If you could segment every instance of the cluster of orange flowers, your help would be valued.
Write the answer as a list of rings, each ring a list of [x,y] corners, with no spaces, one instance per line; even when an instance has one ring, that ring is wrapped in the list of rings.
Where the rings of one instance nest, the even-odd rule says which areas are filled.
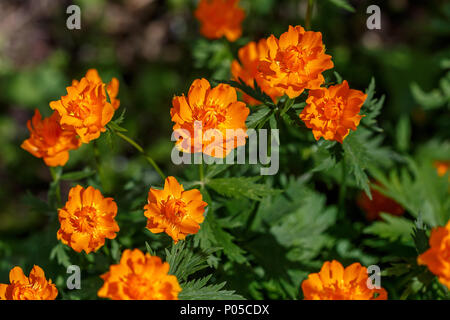
[[[90,69],[80,81],[73,80],[72,85],[67,88],[67,95],[58,100],[50,103],[51,109],[55,110],[49,118],[42,118],[37,108],[31,121],[27,121],[31,137],[22,143],[22,148],[39,158],[43,158],[47,166],[64,166],[69,159],[69,151],[79,148],[82,143],[87,143],[99,137],[101,132],[106,130],[105,126],[112,118],[115,111],[121,103],[117,98],[119,87],[119,81],[114,77],[109,84],[104,84],[96,69]]]
[[[256,83],[274,102],[285,94],[292,100],[309,90],[306,106],[299,116],[312,131],[316,140],[322,138],[342,142],[351,130],[356,130],[362,117],[359,112],[367,96],[361,91],[350,89],[346,80],[336,86],[323,87],[325,81],[322,73],[334,67],[330,54],[326,55],[321,32],[305,31],[301,26],[291,27],[277,39],[274,35],[256,42],[251,42],[239,50],[239,61],[233,61],[231,69],[234,78],[254,87]],[[38,109],[28,125],[31,137],[23,142],[22,147],[38,158],[42,158],[48,166],[62,166],[69,160],[69,151],[98,138],[112,118],[121,102],[117,99],[119,83],[114,77],[108,85],[104,83],[95,69],[90,69],[80,81],[74,80],[62,99],[49,103],[54,112],[49,118],[42,119]],[[177,146],[185,153],[201,152],[214,157],[224,157],[233,149],[244,144],[247,136],[245,122],[250,112],[245,103],[238,101],[236,90],[229,85],[221,84],[213,88],[206,79],[197,79],[192,83],[187,96],[175,96],[172,101],[171,118],[174,123],[173,130],[179,132]],[[120,229],[115,219],[118,210],[114,198],[105,198],[100,191],[90,186],[86,189],[78,185],[70,190],[66,204],[58,212],[60,227],[56,238],[77,252],[95,252],[105,244],[106,239],[114,239]],[[169,274],[169,263],[163,263],[159,257],[148,255],[136,249],[124,251],[119,264],[110,266],[109,271],[100,277],[105,281],[97,296],[113,299],[177,299],[181,288],[176,277]],[[150,188],[144,211],[149,231],[155,233],[165,232],[175,243],[199,231],[207,204],[198,189],[185,191],[182,185],[173,177],[168,177],[162,190]],[[357,263],[344,268],[338,261],[324,262],[320,272],[310,274],[301,285],[305,299],[332,299],[375,300],[388,299],[384,288],[370,289],[367,284],[368,277],[366,268]],[[236,40],[242,34],[241,23],[245,15],[237,0],[201,0],[195,14],[202,23],[201,32],[208,38],[226,37],[230,41]],[[10,284],[0,284],[0,300],[55,299],[58,292],[51,280],[46,280],[44,271],[36,265],[27,278],[19,266],[10,271]],[[450,289],[450,223],[433,231],[430,240],[430,249],[418,257],[418,263],[426,265]],[[388,201],[373,189],[374,200],[362,199],[360,204],[367,212],[370,219],[376,219],[381,211],[399,215],[404,211],[398,204]],[[249,104],[259,104],[254,98],[244,94],[243,99]],[[229,128],[237,132],[229,142],[226,132]],[[444,174],[441,165],[438,174]]]

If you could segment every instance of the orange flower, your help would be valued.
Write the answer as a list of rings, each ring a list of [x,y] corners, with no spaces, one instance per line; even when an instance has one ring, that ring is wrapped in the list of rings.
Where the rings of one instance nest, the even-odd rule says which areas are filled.
[[[185,192],[183,186],[179,184],[175,178],[170,176],[165,181],[164,190],[159,190],[151,188],[148,195],[148,204],[144,206],[145,215],[148,219],[147,228],[154,233],[166,232],[173,239],[175,243],[179,240],[183,240],[189,234],[195,234],[200,230],[200,225],[204,220],[204,213],[207,203],[202,201],[202,196],[199,190],[193,189]]]
[[[362,117],[358,114],[367,96],[363,92],[356,90],[350,89],[346,80],[342,83],[328,88],[321,88],[314,90],[310,90],[309,95],[306,101],[307,104],[299,116],[304,122],[307,127],[312,129],[315,139],[318,140],[322,137],[326,140],[335,140],[342,143],[344,139],[349,133],[351,129],[355,131]]]
[[[450,289],[450,221],[448,221],[445,227],[438,227],[432,229],[429,241],[430,247],[429,249],[418,257],[418,265],[426,265],[430,271],[438,277],[439,281],[449,289]]]
[[[368,276],[367,272],[367,268],[363,267],[360,263],[354,263],[346,268],[343,267],[342,264],[335,260],[324,263],[319,273],[315,273],[309,274],[308,278],[302,282],[302,288],[305,300],[387,300],[387,291],[383,288],[377,289],[370,289],[367,285]],[[374,294],[378,294],[377,298]]]
[[[438,175],[441,177],[445,175],[449,169],[450,165],[450,161],[434,161],[433,165],[437,170]],[[449,178],[450,180],[450,177]]]
[[[201,22],[201,28],[200,32],[206,37],[210,39],[218,39],[224,36],[230,41],[232,42],[236,40],[241,36],[242,32],[241,24],[245,16],[245,11],[238,6],[239,0],[200,0],[199,4],[195,12],[195,17]]]
[[[300,26],[294,27],[290,26],[288,31],[282,34],[279,39],[272,35],[267,39],[268,53],[259,63],[258,68],[259,72],[258,76],[263,78],[270,86],[274,87],[291,98],[297,97],[306,89],[317,89],[324,82],[323,71],[333,68],[333,63],[330,55],[325,55],[325,47],[322,41],[322,34],[319,32],[306,31]]]
[[[67,95],[60,98],[60,100],[51,102],[50,107],[54,110],[58,111],[61,117],[60,121],[61,125],[72,125],[84,144],[99,137],[101,132],[106,131],[105,125],[112,119],[114,112],[119,106],[120,102],[116,98],[118,92],[119,84],[117,79],[113,78],[111,82],[107,85],[104,84],[95,69],[90,69],[80,81],[73,80],[72,86],[67,87]],[[110,102],[106,99],[108,94]]]
[[[69,150],[77,149],[81,145],[81,141],[76,136],[76,134],[73,128],[69,126],[61,126],[59,123],[60,118],[58,113],[54,112],[49,118],[42,119],[40,112],[36,109],[32,120],[27,122],[27,125],[30,132],[30,137],[22,143],[21,148],[29,152],[36,157],[43,159],[47,166],[64,166],[69,159]]]
[[[237,101],[237,97],[236,90],[231,86],[224,84],[220,84],[214,88],[211,88],[209,82],[205,79],[197,79],[192,84],[189,90],[188,97],[182,96],[174,96],[172,103],[173,107],[171,110],[172,121],[175,122],[173,129],[179,136],[176,144],[181,151],[190,153],[201,152],[217,158],[221,158],[225,157],[235,148],[245,145],[247,135],[245,122],[250,111],[243,102]],[[231,135],[230,130],[234,131]]]
[[[248,85],[254,89],[254,81],[256,81],[258,85],[264,93],[271,97],[274,102],[279,97],[283,95],[282,91],[276,88],[271,87],[265,79],[257,76],[258,74],[258,65],[261,59],[262,59],[268,55],[268,48],[266,39],[262,39],[257,43],[252,41],[245,46],[239,49],[238,54],[239,60],[233,60],[231,67],[231,71],[234,79],[237,81],[241,79]],[[253,105],[257,105],[262,103],[244,93],[243,98],[246,103]]]
[[[10,284],[0,284],[0,300],[54,300],[58,294],[58,290],[51,280],[46,280],[44,271],[38,266],[34,265],[28,277],[24,276],[23,270],[19,267],[14,267],[10,272],[9,276],[10,280]]]
[[[371,187],[372,200],[364,193],[366,192],[361,192],[358,198],[357,202],[359,207],[366,212],[367,219],[371,221],[380,219],[380,213],[387,213],[396,216],[401,216],[404,212],[404,208],[394,200],[384,195],[380,192],[372,188]]]
[[[138,249],[131,250],[127,249],[123,253],[119,264],[110,266],[109,272],[105,273],[100,277],[104,280],[104,284],[98,292],[99,297],[109,298],[113,300],[178,300],[178,295],[181,290],[176,277],[168,274],[169,270],[169,265],[166,261],[164,264],[158,256],[150,256],[147,252],[145,255]]]
[[[86,189],[78,185],[71,189],[65,207],[59,210],[59,216],[60,228],[57,233],[57,239],[73,248],[77,253],[83,250],[87,253],[94,252],[104,245],[105,238],[114,239],[119,228],[115,220],[117,212],[117,205],[112,198],[104,198],[99,191],[90,186]]]

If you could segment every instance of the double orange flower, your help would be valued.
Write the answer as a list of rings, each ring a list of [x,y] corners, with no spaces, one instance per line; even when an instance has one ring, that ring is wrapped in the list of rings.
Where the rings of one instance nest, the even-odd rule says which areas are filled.
[[[0,300],[54,300],[58,294],[58,291],[55,285],[52,281],[45,278],[45,273],[40,267],[35,265],[31,271],[28,277],[24,275],[23,270],[19,267],[14,267],[9,273],[10,284],[0,284]]]
[[[90,69],[80,81],[74,79],[71,86],[67,88],[67,95],[58,100],[50,103],[50,107],[55,111],[50,118],[43,119],[37,109],[32,120],[28,122],[28,128],[30,132],[30,138],[24,141],[21,147],[35,156],[44,159],[47,166],[64,166],[69,158],[69,151],[76,149],[83,143],[88,143],[97,138],[106,130],[105,126],[112,119],[114,112],[119,106],[120,102],[117,98],[120,83],[114,77],[109,84],[104,84],[96,69]]]

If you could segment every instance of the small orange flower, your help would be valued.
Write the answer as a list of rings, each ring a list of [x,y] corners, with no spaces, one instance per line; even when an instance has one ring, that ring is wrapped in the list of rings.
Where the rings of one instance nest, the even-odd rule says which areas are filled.
[[[55,300],[58,294],[58,290],[51,280],[46,280],[44,271],[38,266],[34,265],[28,277],[25,276],[22,269],[18,266],[13,268],[10,272],[9,276],[10,280],[10,284],[0,284],[0,300]]]
[[[359,197],[357,201],[358,205],[361,209],[365,211],[367,219],[371,221],[380,219],[380,213],[387,213],[396,216],[401,216],[404,212],[404,208],[394,200],[384,195],[376,189],[371,188],[372,199],[371,201],[365,192],[361,192]]]
[[[224,158],[235,148],[245,145],[247,135],[245,122],[249,114],[249,110],[243,102],[237,101],[237,97],[236,90],[231,86],[224,84],[220,84],[212,89],[207,79],[197,79],[192,84],[189,90],[188,99],[184,96],[174,96],[172,103],[173,107],[171,113],[172,121],[176,123],[173,127],[174,132],[179,134],[178,140],[176,144],[181,151],[191,153],[202,152],[208,155],[218,158]]]
[[[119,83],[117,79],[113,78],[111,82],[107,85],[104,84],[95,69],[90,69],[80,81],[73,80],[72,86],[67,87],[67,95],[60,98],[60,100],[51,102],[50,107],[54,110],[58,111],[61,117],[60,121],[61,125],[68,125],[73,127],[83,143],[88,143],[92,140],[97,139],[101,133],[106,131],[105,125],[111,120],[120,103],[117,97],[119,87]],[[107,95],[109,96],[110,102],[108,102]]]
[[[115,220],[117,212],[117,205],[112,198],[104,198],[99,190],[97,190],[90,186],[86,189],[78,185],[69,191],[68,200],[64,208],[59,210],[59,221],[61,226],[57,233],[57,239],[68,245],[77,252],[81,252],[83,250],[87,253],[94,252],[104,245],[106,238],[110,239],[114,239],[119,228]]]
[[[168,274],[170,265],[166,262],[164,264],[158,256],[150,256],[147,252],[145,255],[138,249],[131,250],[127,249],[123,253],[119,264],[110,266],[109,272],[105,273],[100,277],[104,280],[104,284],[98,292],[98,297],[108,298],[115,300],[177,300],[181,288],[175,276]]]
[[[438,277],[439,281],[449,289],[450,289],[450,221],[448,221],[445,227],[438,227],[432,229],[429,241],[430,248],[418,257],[418,265],[426,265],[430,271]]]
[[[307,104],[299,116],[304,122],[307,127],[312,129],[315,139],[318,140],[322,137],[326,140],[334,140],[343,143],[344,138],[349,134],[350,130],[356,130],[362,117],[359,113],[362,106],[367,97],[363,92],[349,88],[347,81],[343,81],[343,83],[327,88],[321,88],[309,91],[309,95],[306,101]]]
[[[231,71],[234,79],[237,81],[241,79],[250,87],[254,88],[254,82],[256,81],[258,85],[264,93],[271,97],[274,102],[279,97],[283,95],[282,91],[269,85],[267,81],[263,78],[258,76],[258,65],[261,59],[262,59],[268,55],[268,48],[266,39],[262,39],[256,43],[252,41],[243,47],[239,49],[238,54],[239,60],[233,60],[231,67]],[[261,104],[261,102],[256,100],[248,95],[244,93],[243,98],[246,103],[253,105]]]
[[[449,169],[450,165],[450,161],[434,161],[433,165],[437,170],[438,175],[441,177],[445,175]],[[450,180],[450,177],[449,178]]]
[[[334,66],[330,55],[325,54],[325,47],[322,41],[322,36],[321,32],[306,31],[300,26],[294,27],[290,26],[288,31],[282,34],[279,39],[272,35],[267,39],[268,53],[259,63],[258,68],[259,72],[258,76],[262,77],[271,86],[288,95],[291,99],[297,97],[306,89],[317,89],[324,81],[322,74],[325,70],[331,69]]]
[[[218,39],[224,36],[230,41],[232,42],[236,40],[241,36],[242,32],[241,24],[245,17],[245,13],[243,9],[238,6],[239,0],[200,0],[199,4],[195,12],[195,17],[201,22],[201,28],[200,32],[206,37],[210,39]]]
[[[30,120],[26,123],[30,132],[30,137],[22,143],[21,148],[29,152],[36,157],[43,159],[47,166],[55,167],[56,166],[64,166],[69,159],[69,150],[73,150],[79,148],[81,141],[77,137],[73,128],[69,126],[61,126],[59,123],[60,118],[58,113],[54,112],[50,117],[43,119],[38,109],[35,109],[35,113],[31,121]]]
[[[369,289],[367,282],[368,278],[367,269],[359,263],[354,263],[346,268],[343,267],[342,264],[335,260],[324,263],[319,273],[315,273],[309,274],[308,278],[302,282],[302,288],[305,300],[387,300],[387,291],[383,288],[377,289]],[[376,293],[378,296],[374,297]]]
[[[156,233],[166,232],[173,239],[175,243],[179,240],[183,240],[189,234],[195,234],[200,230],[200,225],[204,220],[204,213],[207,203],[202,200],[202,196],[199,190],[193,189],[185,192],[183,186],[179,184],[175,178],[170,176],[165,181],[164,190],[159,190],[151,188],[148,195],[148,203],[144,208],[146,217],[148,218],[147,227],[151,232]]]

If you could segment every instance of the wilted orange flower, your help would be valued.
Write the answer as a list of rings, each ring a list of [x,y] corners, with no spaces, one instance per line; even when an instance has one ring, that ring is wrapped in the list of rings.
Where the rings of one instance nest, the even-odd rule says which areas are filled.
[[[113,78],[111,82],[107,85],[104,84],[95,69],[90,69],[80,81],[73,80],[72,86],[67,87],[67,95],[60,98],[60,100],[51,102],[50,107],[54,110],[58,111],[61,117],[60,121],[61,125],[68,125],[73,127],[83,143],[86,143],[99,137],[101,132],[106,131],[105,125],[112,119],[114,112],[119,106],[120,102],[116,99],[119,87],[119,83],[117,79]],[[108,102],[107,95],[109,96],[110,102]]]
[[[371,221],[381,219],[380,213],[387,213],[396,216],[401,216],[404,212],[404,208],[394,200],[384,195],[376,189],[371,188],[372,199],[371,201],[365,192],[361,192],[359,196],[357,201],[358,205],[361,209],[365,211],[367,219]]]
[[[98,292],[99,297],[109,298],[113,300],[177,300],[181,288],[177,280],[176,276],[168,274],[170,265],[166,262],[164,264],[158,256],[150,256],[147,252],[145,255],[138,249],[131,250],[127,249],[123,253],[119,264],[110,266],[109,272],[105,273],[100,277],[104,280],[104,284]]]
[[[237,101],[237,97],[236,90],[231,86],[224,84],[220,84],[212,89],[207,79],[197,79],[192,84],[189,90],[188,97],[182,96],[175,96],[172,101],[173,108],[171,110],[172,121],[175,122],[173,129],[179,136],[176,144],[181,151],[191,153],[202,152],[208,155],[218,158],[226,157],[234,148],[245,145],[247,135],[245,122],[249,114],[249,110],[243,102]],[[234,131],[232,134],[226,131]]]
[[[175,243],[179,240],[183,240],[189,234],[195,234],[200,230],[200,225],[204,220],[204,213],[207,203],[202,200],[202,196],[199,190],[195,189],[185,191],[183,187],[174,177],[170,176],[165,181],[164,189],[162,190],[151,188],[148,195],[148,204],[144,206],[145,215],[148,219],[147,228],[154,233],[166,232],[173,239]]]
[[[450,221],[448,221],[445,227],[437,227],[432,229],[429,241],[430,248],[418,257],[418,264],[427,266],[430,271],[438,277],[439,281],[449,289],[450,289]]]
[[[83,249],[86,253],[94,252],[104,245],[106,238],[110,239],[114,239],[119,228],[115,220],[117,212],[117,205],[112,198],[104,198],[99,190],[97,190],[90,186],[86,189],[78,185],[69,191],[68,201],[66,202],[65,207],[59,210],[59,221],[61,226],[57,233],[57,239],[68,245],[76,251],[80,253]]]
[[[342,264],[335,260],[324,263],[319,273],[315,273],[309,274],[308,278],[302,282],[302,288],[305,300],[387,300],[387,291],[383,288],[377,289],[370,289],[367,285],[368,276],[367,272],[367,268],[358,263],[354,263],[346,268],[343,267]]]
[[[259,63],[258,68],[259,71],[258,76],[263,78],[271,86],[288,95],[291,99],[297,97],[306,89],[314,89],[319,88],[324,81],[322,74],[325,70],[333,68],[333,63],[330,55],[325,54],[325,47],[322,41],[322,36],[321,32],[306,31],[300,26],[294,27],[290,26],[288,31],[282,34],[279,39],[272,35],[267,39],[268,53]]]
[[[27,122],[27,125],[30,132],[30,137],[22,143],[21,147],[36,157],[43,159],[47,166],[64,166],[69,159],[69,150],[77,149],[81,145],[81,141],[77,137],[73,128],[69,126],[61,126],[59,123],[60,118],[58,113],[54,112],[50,117],[42,119],[40,112],[36,109],[32,120]]]
[[[328,88],[321,88],[309,91],[309,95],[306,101],[307,104],[299,116],[304,122],[307,127],[312,129],[315,139],[318,140],[322,137],[326,140],[334,140],[343,143],[344,138],[349,134],[350,130],[356,130],[362,117],[359,113],[367,95],[360,91],[349,88],[347,81],[343,81],[342,83]]]
[[[10,284],[0,284],[0,300],[55,300],[58,294],[58,290],[51,280],[46,280],[44,271],[38,266],[34,265],[28,277],[25,276],[22,269],[18,266],[13,268],[9,273]]]
[[[262,59],[268,55],[268,48],[266,39],[262,39],[256,43],[252,41],[243,47],[239,49],[238,54],[239,60],[234,60],[231,66],[231,70],[233,77],[237,82],[240,79],[254,89],[254,82],[256,81],[258,85],[264,93],[271,97],[274,102],[279,97],[283,95],[282,91],[269,85],[267,81],[263,78],[258,76],[258,65],[261,59]],[[262,103],[244,93],[243,98],[246,103],[253,105],[257,105]]]
[[[210,39],[218,39],[224,36],[230,41],[232,42],[236,40],[241,36],[242,32],[241,24],[245,16],[244,10],[238,6],[239,0],[200,0],[199,4],[195,12],[195,17],[200,21],[201,25],[200,32],[206,37]]]

